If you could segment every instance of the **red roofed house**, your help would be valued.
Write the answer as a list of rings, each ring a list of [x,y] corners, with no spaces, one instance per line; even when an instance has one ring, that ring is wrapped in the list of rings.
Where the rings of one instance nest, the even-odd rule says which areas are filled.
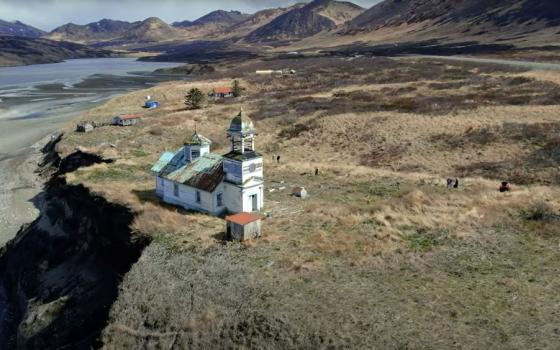
[[[261,219],[260,215],[253,213],[242,212],[237,214],[226,217],[227,232],[227,239],[239,241],[244,241],[250,239],[256,238],[261,236]]]
[[[138,123],[141,119],[139,115],[122,115],[120,116],[115,116],[112,121],[113,125],[126,126],[134,125]]]
[[[219,98],[225,98],[234,97],[234,95],[233,88],[229,87],[215,87],[209,95],[210,97]]]

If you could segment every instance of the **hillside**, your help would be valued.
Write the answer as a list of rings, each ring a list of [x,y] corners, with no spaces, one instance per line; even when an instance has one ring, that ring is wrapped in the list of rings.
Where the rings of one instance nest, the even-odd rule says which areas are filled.
[[[302,7],[297,7],[284,14],[280,15],[269,23],[260,27],[248,35],[246,39],[249,42],[285,40],[298,39],[314,35],[325,30],[331,30],[335,28],[339,25],[359,15],[364,9],[352,3],[330,0],[316,0]]]
[[[74,122],[54,147],[57,172],[47,189],[41,218],[22,232],[0,257],[0,279],[11,290],[9,303],[16,316],[11,335],[21,349],[87,348],[124,349],[450,349],[558,349],[556,326],[559,312],[560,210],[558,82],[560,71],[527,71],[507,66],[454,62],[431,58],[357,58],[315,57],[284,60],[226,62],[206,75],[120,96],[81,115],[79,119],[101,122],[118,113],[142,113],[143,122],[129,128],[104,126],[86,134],[74,132]],[[225,220],[163,204],[156,195],[154,176],[149,170],[163,151],[176,150],[196,130],[213,141],[212,151],[220,155],[230,151],[225,131],[242,104],[259,132],[255,145],[263,157],[266,187],[262,238],[242,243],[224,243]],[[234,77],[246,88],[241,98],[218,102],[210,101],[201,110],[184,110],[184,92],[195,87],[206,92],[231,83]],[[288,64],[299,73],[281,78],[253,74],[258,69],[283,69]],[[162,108],[146,112],[142,107],[147,94],[162,102]],[[292,186],[304,186],[311,196],[304,200],[290,196]],[[512,190],[505,194],[498,191],[500,181],[512,181]],[[446,188],[447,177],[459,178],[460,188]],[[63,268],[68,279],[55,279]],[[283,155],[280,164],[273,160],[274,155]]]
[[[95,49],[80,44],[65,42],[55,41],[37,38],[31,38],[0,36],[0,66],[11,66],[60,62],[66,59],[104,57],[110,57],[114,54],[110,51]]]
[[[46,36],[47,39],[84,43],[94,43],[116,39],[124,34],[129,30],[140,23],[131,23],[124,21],[117,21],[108,19],[104,19],[100,21],[83,25],[78,25],[71,23],[58,27]]]
[[[514,1],[510,0],[413,0],[409,1],[385,0],[348,22],[345,29],[340,32],[345,35],[354,35],[366,33],[376,34],[385,41],[394,40],[403,41],[403,33],[410,33],[406,40],[417,38],[459,38],[465,40],[470,39],[484,41],[493,41],[491,40],[526,42],[540,37],[547,38],[558,34],[558,26],[560,26],[560,8],[556,0],[544,0],[536,2],[529,0]]]
[[[0,19],[0,35],[14,36],[34,38],[37,38],[46,33],[41,30],[31,26],[25,24],[19,21],[11,22],[5,21]]]

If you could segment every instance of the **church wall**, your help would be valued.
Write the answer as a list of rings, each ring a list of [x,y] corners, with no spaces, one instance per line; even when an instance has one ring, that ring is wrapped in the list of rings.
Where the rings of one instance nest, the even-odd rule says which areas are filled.
[[[164,193],[164,180],[158,176],[155,177],[156,185],[156,194],[161,197],[163,197]]]
[[[164,201],[170,204],[181,206],[187,209],[192,209],[211,213],[215,213],[214,201],[213,194],[187,186],[179,184],[179,196],[175,196],[174,189],[174,182],[169,180],[165,180]],[[200,203],[196,203],[196,191],[199,191],[201,199]]]
[[[234,213],[243,212],[242,189],[232,184],[225,183],[221,186],[223,186],[224,199],[224,203],[228,211]]]

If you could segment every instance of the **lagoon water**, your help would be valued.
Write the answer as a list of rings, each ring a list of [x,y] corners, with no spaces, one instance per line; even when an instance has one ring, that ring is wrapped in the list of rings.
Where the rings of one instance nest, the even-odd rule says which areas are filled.
[[[37,209],[28,201],[40,192],[40,184],[35,179],[34,172],[37,160],[40,156],[38,141],[43,140],[59,130],[85,110],[92,108],[117,95],[132,91],[149,87],[160,82],[180,79],[180,77],[151,74],[155,69],[173,67],[179,65],[174,63],[140,62],[132,58],[73,59],[62,63],[16,67],[0,68],[0,246],[15,236],[16,232],[23,223],[31,222],[37,214]]]
[[[118,75],[122,76],[127,75],[132,72],[150,72],[159,68],[172,67],[178,65],[173,63],[145,62],[138,61],[134,58],[95,58],[93,59],[76,59],[70,60],[60,63],[35,65],[12,67],[0,67],[0,88],[11,87],[27,87],[40,84],[55,83],[59,83],[70,85],[77,83],[90,76],[95,74]]]

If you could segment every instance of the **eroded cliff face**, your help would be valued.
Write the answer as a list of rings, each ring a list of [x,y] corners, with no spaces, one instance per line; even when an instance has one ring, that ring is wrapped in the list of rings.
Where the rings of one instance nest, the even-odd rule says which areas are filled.
[[[0,344],[6,344],[1,348],[30,349],[88,349],[99,347],[99,335],[106,322],[110,307],[117,296],[121,278],[137,260],[148,242],[147,238],[133,235],[129,229],[135,215],[126,208],[108,202],[103,198],[93,195],[85,187],[68,185],[62,176],[65,172],[103,161],[95,156],[78,152],[61,160],[51,153],[55,147],[50,147],[46,158],[56,167],[37,201],[41,211],[40,217],[34,222],[20,230],[15,239],[7,244],[0,252],[0,317]]]

